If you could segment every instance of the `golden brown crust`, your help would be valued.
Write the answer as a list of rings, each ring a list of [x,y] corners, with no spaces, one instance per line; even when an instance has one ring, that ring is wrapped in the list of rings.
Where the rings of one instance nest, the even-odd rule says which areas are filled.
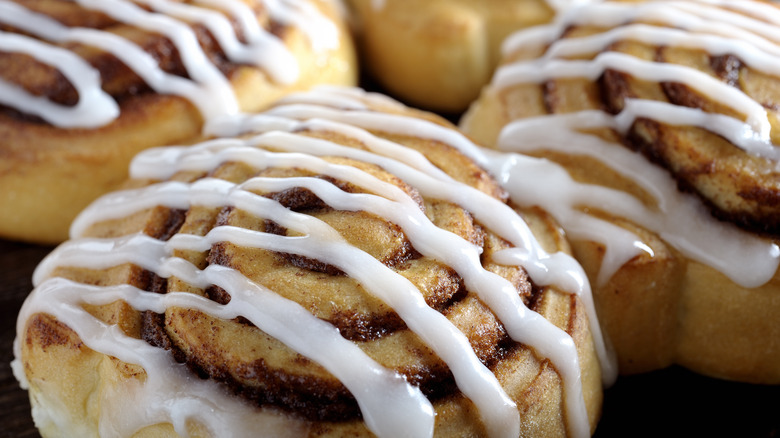
[[[381,6],[370,0],[349,0],[358,22],[358,40],[361,50],[361,56],[372,78],[392,95],[414,106],[439,112],[457,114],[464,110],[478,95],[481,88],[488,82],[500,58],[500,45],[504,38],[516,30],[552,20],[553,12],[544,0],[505,1],[499,0],[477,2],[453,0],[430,0],[423,2],[408,0],[383,1]]]
[[[119,322],[125,333],[171,351],[178,360],[187,363],[195,374],[222,382],[239,396],[266,409],[270,406],[309,420],[308,436],[369,436],[351,394],[323,367],[297,353],[242,318],[226,321],[193,309],[170,307],[164,313],[136,312],[123,302],[89,309],[100,320]],[[486,432],[475,405],[457,390],[448,367],[383,303],[366,293],[354,279],[319,262],[222,241],[205,251],[175,250],[175,254],[202,269],[215,264],[234,268],[256,282],[302,305],[318,317],[333,323],[374,360],[404,375],[431,399],[436,410],[435,436],[484,436]],[[463,282],[453,269],[405,247],[410,244],[397,225],[367,213],[335,210],[314,195],[297,188],[291,193],[257,192],[280,201],[285,207],[324,220],[350,241],[411,281],[425,294],[427,303],[445,315],[468,339],[480,360],[493,371],[509,396],[519,405],[522,436],[561,436],[567,432],[566,410],[561,378],[550,360],[540,356],[527,346],[511,341],[495,315]],[[405,190],[437,227],[452,231],[482,248],[483,267],[510,280],[529,307],[569,334],[577,347],[587,413],[592,433],[601,411],[601,372],[582,299],[551,287],[533,286],[523,269],[492,263],[492,254],[510,245],[477,223],[471,214],[459,206],[423,196],[417,189],[379,167],[345,158],[327,157],[332,161],[360,168]],[[102,237],[122,236],[138,230],[164,241],[178,234],[203,235],[216,226],[233,226],[244,229],[288,232],[237,208],[196,206],[186,211],[157,207],[126,217],[99,223],[89,229],[88,236]],[[46,315],[29,320],[21,355],[35,405],[38,395],[57,394],[60,387],[50,388],[43,384],[50,364],[57,361],[61,352],[48,347],[52,340],[67,339],[63,347],[72,349],[81,342],[71,330]],[[188,291],[223,303],[230,298],[216,288],[199,288],[174,277],[165,280],[138,267],[128,265],[102,270],[61,267],[53,275],[93,284],[131,284],[151,292]],[[402,135],[377,134],[420,151],[443,169],[457,168],[451,175],[496,197],[504,194],[489,175],[444,143]],[[77,360],[58,371],[66,375],[86,375],[91,384],[111,387],[117,381],[145,378],[143,372],[85,348],[79,354],[96,358],[99,363]],[[238,182],[257,175],[287,176],[301,174],[299,169],[275,168],[260,170],[228,161],[210,173],[186,172],[173,176],[175,180],[192,181],[208,176]],[[523,217],[548,251],[569,251],[568,243],[559,227],[543,210],[523,210]],[[344,139],[338,132],[298,131],[298,135],[311,135],[337,142]],[[95,397],[86,390],[65,396],[68,406]],[[77,421],[87,428],[95,428],[100,406]],[[323,178],[346,191],[366,191],[331,178]],[[164,423],[151,427],[163,436],[174,436]],[[382,256],[388,252],[409,252],[401,261]],[[49,410],[48,395],[37,405]],[[42,335],[54,331],[58,336]]]
[[[4,107],[0,114],[0,177],[3,189],[0,193],[0,235],[6,238],[42,243],[55,243],[66,239],[70,222],[81,209],[102,193],[115,189],[127,177],[127,167],[134,154],[149,147],[193,142],[201,135],[204,120],[198,110],[184,98],[153,93],[139,77],[111,55],[93,48],[68,45],[101,73],[104,90],[119,102],[120,116],[112,122],[99,128],[57,128],[39,119]],[[339,29],[339,47],[331,50],[315,50],[302,31],[296,28],[269,22],[266,12],[253,2],[259,20],[279,36],[299,63],[300,75],[298,81],[287,85],[276,82],[258,68],[230,63],[209,34],[199,25],[196,34],[209,58],[228,77],[243,111],[258,111],[287,93],[319,84],[353,85],[356,80],[356,62],[350,37],[338,12],[326,1],[314,1]],[[158,60],[162,69],[173,74],[184,74],[180,58],[168,39],[117,23],[101,14],[86,12],[74,4],[36,0],[24,6],[50,14],[66,24],[80,25],[109,30],[136,43]],[[15,53],[0,53],[0,74],[5,79],[18,84],[29,91],[67,105],[75,103],[75,90],[59,72],[24,55]]]

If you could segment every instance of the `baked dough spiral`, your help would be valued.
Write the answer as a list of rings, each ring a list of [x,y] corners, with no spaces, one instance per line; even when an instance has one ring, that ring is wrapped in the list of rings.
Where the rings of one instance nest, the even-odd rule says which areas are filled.
[[[287,97],[263,113],[232,118],[214,129],[220,136],[196,145],[152,149],[137,155],[130,168],[131,179],[122,190],[101,197],[81,213],[71,228],[72,239],[59,246],[36,268],[34,290],[19,315],[14,370],[29,389],[37,423],[45,437],[57,434],[140,436],[214,436],[227,429],[234,436],[289,434],[293,436],[590,436],[599,417],[603,382],[611,379],[608,353],[602,342],[584,272],[568,253],[569,247],[560,228],[542,208],[514,210],[493,178],[477,164],[486,159],[482,151],[443,119],[405,107],[385,97],[355,89],[323,88]]]
[[[136,153],[146,148],[192,141],[208,132],[208,125],[220,117],[259,110],[287,93],[319,84],[354,85],[357,77],[354,49],[339,6],[327,0],[267,1],[263,0],[193,1],[146,0],[72,1],[42,0],[0,1],[0,206],[0,237],[39,243],[56,243],[66,239],[68,226],[77,213],[98,196],[117,187],[127,177],[126,166]]]
[[[576,255],[590,275],[603,327],[614,344],[622,373],[644,372],[677,363],[706,374],[749,382],[780,383],[780,325],[776,324],[780,301],[780,275],[777,271],[780,210],[780,150],[777,139],[777,64],[780,45],[779,8],[765,1],[707,1],[600,2],[576,7],[560,15],[554,23],[516,34],[506,41],[504,63],[461,123],[463,130],[483,143],[508,152],[521,152],[541,157],[550,170],[544,174],[558,195],[542,199],[527,199],[528,205],[546,206],[567,231]]]

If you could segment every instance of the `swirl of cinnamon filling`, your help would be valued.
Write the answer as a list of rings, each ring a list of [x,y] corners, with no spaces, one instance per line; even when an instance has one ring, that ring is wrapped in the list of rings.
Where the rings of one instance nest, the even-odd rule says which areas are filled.
[[[603,325],[616,348],[621,370],[628,373],[648,371],[677,363],[707,374],[754,382],[775,383],[780,381],[780,368],[775,348],[776,328],[753,322],[778,310],[776,297],[780,288],[780,152],[776,109],[780,46],[779,9],[775,4],[754,0],[612,1],[586,3],[561,13],[553,23],[513,34],[505,43],[504,60],[490,84],[461,121],[463,131],[501,151],[488,166],[504,182],[512,200],[522,205],[544,206],[562,224],[592,282]],[[545,196],[531,196],[523,189],[532,183],[550,187]],[[740,353],[733,353],[731,345],[740,345]]]
[[[285,94],[317,84],[354,85],[356,75],[353,47],[338,7],[327,1],[202,0],[196,1],[150,0],[69,1],[49,0],[14,1],[4,0],[0,2],[0,155],[0,176],[4,189],[0,195],[0,235],[18,240],[57,243],[67,239],[67,226],[81,209],[101,194],[116,188],[127,176],[127,165],[136,153],[151,147],[192,142],[204,137],[218,118],[261,110]]]
[[[593,134],[640,152],[670,173],[682,189],[697,194],[716,217],[776,238],[780,233],[780,135],[777,126],[777,72],[780,34],[770,18],[780,14],[776,6],[755,0],[743,2],[717,1],[658,2],[622,1],[582,6],[561,15],[554,24],[512,37],[505,46],[505,64],[493,80],[504,104],[506,121],[524,118],[557,119],[569,130]],[[562,117],[567,114],[581,114],[578,119]]]
[[[179,432],[193,423],[212,432],[239,415],[231,431],[252,431],[252,421],[267,422],[269,416],[304,429],[309,436],[378,435],[433,436],[461,432],[490,436],[565,434],[588,436],[594,428],[601,396],[601,362],[608,368],[593,309],[583,272],[566,252],[569,247],[558,225],[540,208],[515,212],[494,180],[468,156],[480,150],[440,119],[355,90],[327,89],[291,97],[263,114],[239,118],[219,128],[225,136],[189,147],[157,148],[136,157],[126,189],[104,196],[82,213],[72,227],[73,239],[59,247],[36,270],[36,290],[20,315],[17,356],[44,412],[60,393],[40,382],[48,377],[45,364],[57,358],[81,356],[77,366],[67,365],[69,381],[86,382],[76,394],[88,393],[94,375],[109,387],[98,394],[100,418],[122,415],[121,427],[153,427],[168,422]],[[113,390],[133,400],[131,409],[113,395]],[[95,354],[103,358],[96,371],[90,366]],[[206,406],[213,414],[200,416]]]
[[[4,115],[64,127],[99,127],[119,116],[115,104],[92,101],[95,110],[104,112],[102,121],[82,117],[64,118],[51,107],[22,101],[14,89],[29,93],[28,100],[47,100],[67,111],[80,102],[105,93],[121,107],[127,101],[140,95],[155,93],[179,96],[195,105],[205,119],[243,109],[252,112],[266,105],[233,94],[230,83],[256,87],[262,75],[279,84],[291,84],[307,73],[302,71],[289,38],[294,33],[310,34],[308,44],[317,49],[332,49],[341,45],[335,24],[313,4],[294,2],[284,5],[273,2],[254,1],[202,2],[173,2],[166,0],[92,2],[87,0],[70,2],[42,1],[15,2],[6,0],[0,3],[3,13],[0,21],[3,25],[0,77],[7,89],[15,92],[3,97]],[[311,29],[299,29],[304,23]]]
[[[250,279],[301,305],[318,317],[333,324],[345,338],[356,341],[367,354],[404,376],[434,399],[454,392],[454,382],[446,365],[410,331],[390,307],[365,292],[359,282],[332,264],[299,254],[243,246],[239,243],[218,242],[204,253],[191,256],[193,264],[226,266],[241,272]],[[146,315],[143,335],[157,344],[174,349],[178,355],[200,373],[227,383],[239,393],[262,404],[280,405],[308,418],[333,421],[354,418],[359,411],[353,398],[340,382],[321,367],[299,355],[245,321],[223,321],[189,309],[170,309],[163,315]],[[449,266],[418,253],[397,225],[364,211],[345,211],[333,208],[308,189],[294,186],[285,190],[270,192],[259,190],[257,194],[274,200],[286,208],[318,219],[331,226],[350,244],[367,253],[415,285],[428,305],[443,313],[468,337],[480,360],[489,365],[504,355],[508,339],[502,326],[477,298],[467,292],[460,277]],[[487,260],[506,244],[477,225],[469,213],[450,203],[434,200],[425,201],[415,190],[382,169],[350,160],[331,158],[330,162],[359,168],[382,180],[398,186],[418,203],[432,223],[484,249],[483,257]],[[191,210],[185,214],[178,233],[191,233],[195,224],[212,223],[214,227],[233,227],[291,237],[300,233],[232,206],[198,214]],[[215,170],[211,176],[238,182],[245,178],[316,178],[348,193],[364,193],[359,187],[292,169],[266,169],[257,173],[241,165],[229,163]],[[503,268],[502,272],[527,301],[531,295],[531,284],[522,270]],[[231,299],[223,289],[211,287],[199,293],[223,304]],[[170,290],[183,290],[179,279],[156,283],[160,293]]]

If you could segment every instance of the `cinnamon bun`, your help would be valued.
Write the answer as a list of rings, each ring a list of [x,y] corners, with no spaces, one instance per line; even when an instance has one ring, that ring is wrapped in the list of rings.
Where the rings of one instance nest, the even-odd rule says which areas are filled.
[[[525,27],[549,22],[557,11],[574,2],[570,0],[492,0],[488,1],[430,0],[423,2],[411,0],[348,0],[357,24],[357,40],[361,49],[361,59],[371,78],[392,95],[414,106],[439,112],[455,114],[462,112],[479,94],[480,89],[487,83],[500,59],[500,43],[511,33]]]
[[[209,125],[220,117],[259,110],[285,94],[321,83],[351,85],[356,81],[354,46],[344,24],[343,10],[330,0],[269,1],[264,0],[192,1],[154,0],[65,1],[53,0],[1,0],[0,5],[0,208],[0,237],[42,243],[55,243],[66,239],[68,226],[76,214],[99,195],[115,188],[127,177],[126,168],[132,156],[144,148],[188,142],[208,132]]]
[[[550,170],[539,175],[557,194],[516,202],[547,207],[566,230],[577,257],[590,276],[603,327],[615,347],[621,372],[632,373],[657,369],[676,363],[709,375],[749,382],[780,383],[780,274],[778,268],[780,233],[780,152],[777,113],[780,55],[780,8],[764,1],[700,1],[600,2],[576,7],[560,15],[554,23],[513,35],[505,44],[505,61],[460,125],[466,133],[511,155],[518,152],[535,155]],[[505,176],[520,185],[529,178],[507,163]]]
[[[514,210],[493,178],[480,167],[488,157],[446,121],[360,89],[328,87],[286,97],[263,113],[225,119],[212,131],[219,136],[192,146],[155,148],[142,152],[132,161],[129,183],[89,205],[72,224],[72,239],[59,246],[36,268],[34,289],[19,314],[14,366],[17,377],[28,389],[42,435],[116,436],[217,436],[230,430],[230,436],[465,436],[591,436],[600,413],[603,383],[613,378],[610,357],[601,337],[584,272],[568,252],[569,246],[556,222],[541,208]]]

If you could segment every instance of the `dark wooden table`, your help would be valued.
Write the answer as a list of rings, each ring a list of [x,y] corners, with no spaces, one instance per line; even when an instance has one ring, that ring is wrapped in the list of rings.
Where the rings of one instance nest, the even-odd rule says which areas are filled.
[[[780,386],[761,386],[722,381],[699,376],[678,368],[665,370],[643,375],[620,378],[616,385],[607,390],[603,416],[596,434],[596,438],[619,437],[691,437],[780,438]],[[16,314],[31,287],[32,271],[40,260],[51,248],[4,241],[0,240],[0,311],[2,315],[0,331],[0,438],[39,437],[32,421],[26,392],[20,389],[11,372],[9,364],[13,357],[12,344],[15,334]]]

